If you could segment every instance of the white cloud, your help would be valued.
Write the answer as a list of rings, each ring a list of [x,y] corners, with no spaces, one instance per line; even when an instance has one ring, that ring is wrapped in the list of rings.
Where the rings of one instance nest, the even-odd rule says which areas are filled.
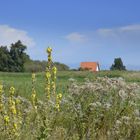
[[[87,39],[85,35],[75,32],[71,33],[64,37],[70,41],[75,42],[85,42]]]
[[[30,37],[28,35],[26,31],[14,28],[7,25],[0,25],[0,45],[8,45],[8,46],[12,43],[14,43],[19,40],[21,40],[23,43],[24,44],[28,46],[29,47],[33,47],[35,44],[34,40]]]
[[[124,31],[140,31],[140,24],[133,24],[135,25],[130,25],[122,27],[119,28],[119,30],[123,32]]]
[[[137,46],[137,48],[140,44],[140,24],[135,24],[131,25],[128,25],[119,27],[111,28],[102,28],[95,30],[91,36],[90,37],[90,38],[94,38],[95,43],[97,41],[101,44],[102,42],[102,45],[105,45],[105,42],[108,46],[110,43],[110,47],[112,44],[112,46],[116,45],[126,47],[128,46],[131,47]]]
[[[112,28],[103,28],[96,30],[96,33],[102,36],[111,36],[122,35],[128,33],[126,34],[131,34],[138,33],[139,32],[140,34],[140,24],[135,24],[133,25],[129,25],[120,27]]]

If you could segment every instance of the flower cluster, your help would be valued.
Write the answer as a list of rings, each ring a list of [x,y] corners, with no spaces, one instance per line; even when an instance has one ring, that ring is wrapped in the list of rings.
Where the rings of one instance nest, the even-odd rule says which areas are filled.
[[[131,138],[133,134],[134,139],[138,139],[138,132],[140,129],[140,112],[139,108],[140,104],[140,87],[138,84],[134,83],[126,83],[124,79],[123,78],[119,78],[97,77],[97,78],[94,82],[90,82],[88,79],[84,84],[79,84],[75,81],[73,80],[70,85],[69,88],[69,104],[71,103],[72,106],[74,106],[74,111],[71,107],[71,111],[75,112],[78,116],[75,122],[77,122],[74,127],[77,127],[77,130],[81,130],[79,134],[80,136],[78,137],[86,138],[86,133],[81,134],[83,130],[87,132],[88,134],[88,138],[97,139],[131,139]],[[82,124],[88,123],[89,126],[84,125]],[[94,132],[95,133],[90,133],[90,132]]]
[[[46,75],[45,73],[46,80],[46,84],[45,88],[47,99],[50,100],[52,94],[52,101],[54,97],[55,97],[57,101],[56,90],[56,79],[57,69],[53,64],[52,57],[52,53],[51,55],[52,51],[52,48],[48,47],[47,49],[48,57],[48,62],[46,68]]]
[[[59,93],[56,98],[56,103],[55,108],[56,106],[57,111],[60,111],[60,104],[62,99],[62,95],[63,94]]]

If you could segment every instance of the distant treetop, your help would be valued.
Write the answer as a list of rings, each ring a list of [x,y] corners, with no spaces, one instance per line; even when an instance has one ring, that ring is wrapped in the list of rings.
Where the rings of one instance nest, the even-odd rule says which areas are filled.
[[[115,58],[114,61],[114,65],[113,63],[110,69],[111,70],[126,70],[126,67],[124,66],[121,58]]]

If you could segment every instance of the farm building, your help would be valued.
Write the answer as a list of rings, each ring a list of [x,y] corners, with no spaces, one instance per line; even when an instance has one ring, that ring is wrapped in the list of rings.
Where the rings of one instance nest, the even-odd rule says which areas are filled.
[[[99,63],[97,62],[81,62],[80,67],[82,69],[83,69],[95,72],[100,71]]]

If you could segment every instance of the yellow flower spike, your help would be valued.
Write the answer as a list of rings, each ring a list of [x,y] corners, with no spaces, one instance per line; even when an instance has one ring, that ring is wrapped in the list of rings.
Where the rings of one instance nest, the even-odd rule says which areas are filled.
[[[55,107],[57,110],[58,111],[60,111],[60,105],[58,104],[56,104]]]
[[[15,101],[12,100],[11,102],[14,107],[15,105]]]
[[[60,105],[62,97],[62,94],[60,92],[56,97],[56,103],[55,107],[59,112],[60,110]]]
[[[0,93],[2,93],[3,89],[3,85],[0,85]]]
[[[15,88],[14,87],[10,87],[10,90],[9,91],[11,95],[14,95],[15,92]]]
[[[33,101],[36,97],[36,94],[34,92],[32,95],[32,96]]]
[[[15,130],[17,130],[18,127],[16,123],[13,124]]]
[[[52,52],[52,48],[50,47],[47,48],[47,53],[51,53]]]
[[[10,96],[9,99],[8,103],[11,105],[12,103],[12,98]]]
[[[32,73],[32,79],[34,82],[36,77],[35,73]]]
[[[9,116],[5,115],[4,118],[4,122],[6,126],[9,122],[10,121]]]
[[[55,89],[56,88],[55,84],[56,83],[52,81],[52,88]]]
[[[10,109],[11,109],[12,114],[16,115],[17,113],[16,109],[14,105],[12,105]]]
[[[54,65],[52,69],[54,74],[56,74],[57,73],[57,69]]]
[[[21,103],[20,99],[16,98],[16,102],[15,100],[16,104],[20,104]]]
[[[62,99],[62,94],[60,93],[56,96],[60,99]]]
[[[52,61],[52,57],[50,55],[48,58],[48,61]]]
[[[51,73],[50,72],[46,72],[46,77],[48,80],[51,76]]]
[[[3,106],[2,102],[1,104],[0,102],[0,112],[2,112]]]
[[[37,109],[36,103],[37,105],[37,99],[35,87],[36,76],[35,73],[32,73],[32,90],[31,99],[32,105],[34,109]]]

